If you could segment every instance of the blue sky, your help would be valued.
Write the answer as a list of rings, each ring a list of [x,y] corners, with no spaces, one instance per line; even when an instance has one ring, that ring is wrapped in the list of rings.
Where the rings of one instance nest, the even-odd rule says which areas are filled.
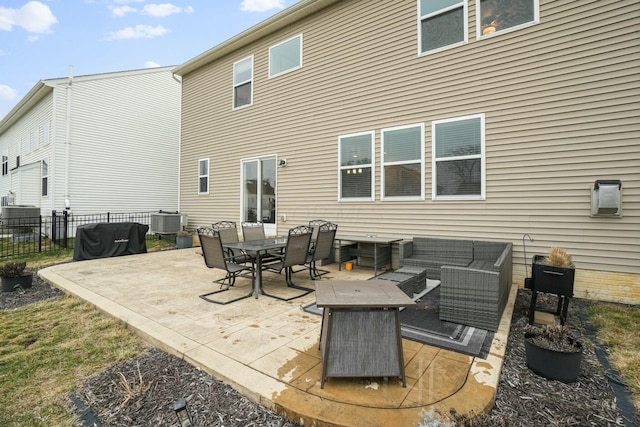
[[[42,0],[38,1],[16,0],[0,0],[0,120],[18,103],[39,80],[68,76],[71,64],[75,76],[136,69],[157,66],[179,65],[299,1],[295,0],[170,0],[155,0]]]

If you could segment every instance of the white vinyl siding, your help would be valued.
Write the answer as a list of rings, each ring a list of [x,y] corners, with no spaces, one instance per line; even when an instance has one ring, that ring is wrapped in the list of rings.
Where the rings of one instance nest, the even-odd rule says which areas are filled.
[[[433,152],[432,180],[433,184],[433,200],[451,199],[458,200],[477,200],[485,198],[485,134],[484,115],[476,115],[437,121],[432,122]]]
[[[419,15],[418,32],[419,50],[420,54],[432,53],[462,45],[468,41],[468,23],[467,0],[418,0],[418,11]]]
[[[285,41],[269,48],[269,77],[274,77],[298,69],[302,67],[303,38],[302,33]]]
[[[198,163],[198,194],[209,194],[209,158],[206,159],[200,159]]]
[[[419,124],[392,128],[382,130],[382,200],[424,200],[424,124]]]
[[[361,133],[341,136],[339,138],[339,200],[344,201],[370,201],[374,200],[374,181],[375,177],[374,162],[374,132]]]
[[[233,108],[236,109],[252,105],[253,101],[253,55],[237,62],[233,66]]]
[[[476,6],[479,10],[476,14],[476,35],[478,39],[498,35],[528,27],[539,22],[539,0],[476,0]]]

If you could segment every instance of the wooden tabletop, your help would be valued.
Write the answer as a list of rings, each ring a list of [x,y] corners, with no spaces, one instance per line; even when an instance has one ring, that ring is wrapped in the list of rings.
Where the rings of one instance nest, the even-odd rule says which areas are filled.
[[[317,306],[322,307],[345,308],[365,308],[369,307],[386,308],[392,308],[412,306],[416,305],[413,300],[406,295],[402,290],[398,288],[395,282],[384,280],[360,280],[356,281],[338,280],[322,280],[320,281],[315,281],[316,297]]]

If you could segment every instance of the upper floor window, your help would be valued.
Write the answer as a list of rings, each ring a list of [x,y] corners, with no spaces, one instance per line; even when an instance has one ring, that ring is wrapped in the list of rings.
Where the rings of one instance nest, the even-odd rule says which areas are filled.
[[[246,106],[252,105],[252,97],[253,89],[252,85],[253,77],[253,55],[233,64],[233,82],[234,88],[233,99],[234,97],[233,104],[234,109]]]
[[[420,53],[431,53],[466,43],[468,38],[467,0],[418,0],[419,14],[420,20],[419,27]]]
[[[389,198],[424,199],[424,126],[420,124],[386,129],[382,129],[382,199]]]
[[[481,200],[485,199],[485,118],[483,113],[479,115],[469,116],[432,122],[433,151],[432,178],[433,185],[432,194],[434,199]]]
[[[302,67],[302,34],[301,34],[269,48],[269,76],[270,78]]]
[[[352,134],[339,137],[339,199],[345,201],[372,201],[374,198],[374,169],[373,165],[374,145],[374,132],[366,132],[364,133]]]
[[[3,176],[7,175],[9,170],[8,159],[8,155],[4,155],[3,153],[2,158],[2,174]]]
[[[518,29],[539,22],[539,0],[477,0],[479,5],[479,11],[476,15],[477,38],[510,31]]]
[[[209,194],[209,158],[199,160],[198,173],[198,194]]]

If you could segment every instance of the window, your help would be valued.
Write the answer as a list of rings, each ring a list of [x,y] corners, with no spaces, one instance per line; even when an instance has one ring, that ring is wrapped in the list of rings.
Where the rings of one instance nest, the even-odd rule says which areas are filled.
[[[443,199],[476,200],[485,198],[485,159],[484,114],[432,122],[432,135],[434,143],[432,172],[433,176],[433,199]]]
[[[476,15],[477,38],[479,38],[519,29],[539,22],[539,0],[477,0],[480,10]]]
[[[8,155],[4,154],[2,156],[2,174],[3,176],[7,175],[9,170],[8,159]]]
[[[198,194],[209,194],[209,159],[201,159],[199,161],[198,182],[199,180],[198,189]]]
[[[374,200],[374,170],[373,166],[374,142],[374,132],[358,133],[339,137],[339,199],[345,201],[370,201]]]
[[[382,129],[382,199],[393,198],[424,199],[424,126],[420,124],[386,129]]]
[[[281,74],[301,68],[302,64],[302,36],[301,34],[274,46],[270,47],[269,52],[269,78],[274,77]]]
[[[253,56],[251,56],[235,63],[234,62],[233,71],[234,98],[233,105],[234,109],[252,105],[252,95],[253,87],[252,89],[253,71]]]
[[[418,0],[419,14],[420,20],[419,25],[420,53],[431,53],[466,43],[468,39],[467,0]]]
[[[48,194],[48,159],[43,159],[41,165],[41,192],[42,196],[47,196]]]

